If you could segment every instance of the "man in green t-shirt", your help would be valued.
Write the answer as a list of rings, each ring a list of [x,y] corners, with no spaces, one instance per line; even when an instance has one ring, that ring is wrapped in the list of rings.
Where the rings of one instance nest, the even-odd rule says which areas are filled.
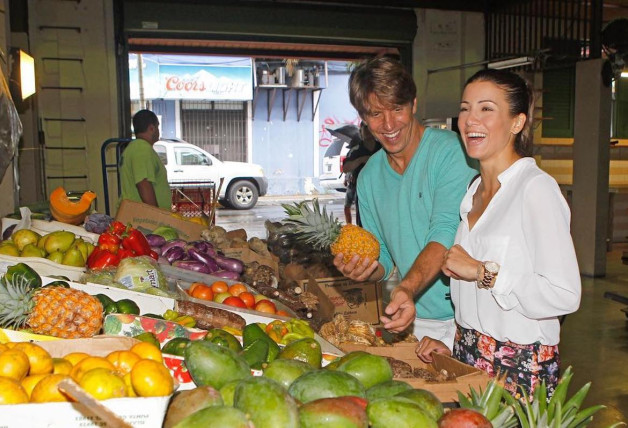
[[[132,121],[136,139],[131,141],[123,153],[120,163],[121,199],[127,199],[152,205],[167,210],[171,210],[171,194],[165,167],[157,154],[153,149],[153,144],[159,140],[159,121],[155,113],[149,110],[140,110],[133,117]]]

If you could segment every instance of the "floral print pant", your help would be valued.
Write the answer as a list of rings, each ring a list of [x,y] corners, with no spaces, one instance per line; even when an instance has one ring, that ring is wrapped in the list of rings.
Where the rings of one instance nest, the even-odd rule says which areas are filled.
[[[559,371],[560,359],[557,345],[552,346],[542,345],[538,342],[530,345],[520,345],[509,341],[501,342],[472,329],[466,329],[458,326],[454,343],[453,356],[461,361],[484,371],[491,377],[497,376],[504,377],[504,387],[517,399],[522,397],[521,388],[525,389],[529,397],[533,394],[535,387],[544,380],[546,384],[548,393],[548,399],[553,395],[560,375]]]

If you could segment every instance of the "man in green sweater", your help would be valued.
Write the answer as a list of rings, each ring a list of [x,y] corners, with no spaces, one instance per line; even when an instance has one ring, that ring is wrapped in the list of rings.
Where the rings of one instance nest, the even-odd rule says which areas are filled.
[[[153,144],[159,140],[159,121],[156,115],[150,110],[140,110],[133,117],[132,121],[136,139],[131,141],[123,153],[120,163],[121,199],[129,199],[137,202],[141,202],[164,209],[171,210],[171,193],[165,167],[157,154],[153,149]]]
[[[396,267],[401,278],[399,285],[392,290],[390,302],[381,318],[385,328],[397,333],[414,324],[414,334],[420,339],[424,336],[437,337],[451,348],[455,331],[454,314],[449,293],[448,278],[443,275],[440,269],[446,250],[452,245],[459,222],[459,206],[469,181],[477,172],[469,166],[457,134],[447,130],[425,128],[415,116],[417,107],[416,88],[411,75],[398,61],[385,57],[378,57],[367,61],[353,71],[349,80],[350,100],[362,119],[383,148],[371,157],[359,175],[357,187],[359,208],[363,227],[375,235],[381,246],[380,260],[360,260],[357,255],[347,264],[343,263],[341,253],[334,260],[334,264],[345,276],[358,281],[378,281],[388,278]]]

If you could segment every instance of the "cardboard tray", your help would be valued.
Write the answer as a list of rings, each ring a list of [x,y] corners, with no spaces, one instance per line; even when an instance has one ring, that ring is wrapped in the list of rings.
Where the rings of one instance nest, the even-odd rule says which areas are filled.
[[[1,428],[44,428],[91,427],[111,427],[81,404],[77,403],[64,402],[62,403],[33,403],[2,406],[0,421]],[[144,427],[161,427],[171,396],[163,397],[141,397],[104,400],[100,402],[128,422],[131,426]],[[128,349],[137,341],[133,338],[100,336],[88,339],[71,339],[35,342],[46,350],[54,357],[60,357],[70,352],[86,352],[96,356],[106,356],[110,351]]]
[[[456,376],[453,380],[436,383],[417,378],[394,378],[398,380],[405,381],[413,387],[428,390],[435,394],[444,403],[458,401],[458,390],[467,396],[471,388],[484,390],[491,378],[483,371],[463,363],[451,357],[440,354],[433,354],[434,361],[430,364],[424,363],[415,355],[416,343],[399,343],[392,346],[375,347],[349,343],[340,344],[340,348],[346,352],[359,351],[365,351],[375,355],[390,357],[406,362],[414,368],[420,368],[428,370],[434,373],[439,373],[444,369],[448,374]]]

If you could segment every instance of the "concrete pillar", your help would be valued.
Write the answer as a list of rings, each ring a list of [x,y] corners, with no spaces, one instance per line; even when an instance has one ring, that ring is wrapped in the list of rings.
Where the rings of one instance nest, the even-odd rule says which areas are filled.
[[[606,275],[606,242],[608,223],[609,197],[610,126],[611,122],[611,89],[603,85],[601,77],[602,59],[577,62],[576,69],[573,160],[572,232],[581,275],[600,277]]]

